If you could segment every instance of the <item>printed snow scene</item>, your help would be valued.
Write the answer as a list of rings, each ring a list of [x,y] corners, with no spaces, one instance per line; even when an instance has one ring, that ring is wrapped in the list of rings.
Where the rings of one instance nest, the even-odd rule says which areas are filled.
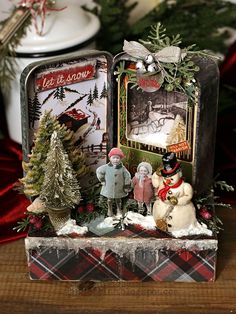
[[[127,139],[148,145],[152,145],[161,148],[165,148],[169,145],[179,143],[187,140],[187,98],[184,94],[177,92],[168,92],[162,89],[153,93],[146,92],[141,89],[132,88],[128,88],[126,109],[127,111],[127,124],[126,135]]]
[[[98,182],[94,174],[97,167],[107,162],[106,158],[108,141],[107,116],[108,112],[108,94],[107,90],[108,80],[107,78],[108,74],[107,70],[108,62],[106,56],[101,55],[95,59],[88,57],[66,63],[50,64],[50,67],[42,67],[35,75],[35,81],[29,84],[28,96],[30,134],[29,138],[33,138],[33,134],[37,130],[40,116],[47,110],[52,109],[52,113],[57,116],[59,122],[65,124],[67,127],[75,132],[75,144],[80,147],[83,152],[87,154],[87,165],[91,170],[91,180],[87,180],[89,185]]]

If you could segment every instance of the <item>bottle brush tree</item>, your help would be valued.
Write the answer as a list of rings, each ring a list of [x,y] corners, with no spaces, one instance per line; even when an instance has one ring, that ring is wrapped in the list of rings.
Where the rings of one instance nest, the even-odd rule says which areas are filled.
[[[23,190],[25,194],[30,197],[37,197],[41,192],[45,174],[44,165],[46,158],[50,145],[50,138],[54,131],[56,131],[60,140],[61,140],[64,148],[68,154],[70,160],[76,173],[78,180],[83,177],[87,170],[87,166],[85,164],[85,155],[79,148],[74,146],[74,132],[66,127],[64,124],[60,124],[55,115],[53,115],[51,110],[45,111],[40,120],[39,127],[36,134],[32,149],[31,154],[28,162],[23,161],[23,169],[25,174],[24,178],[20,179],[20,180],[23,185]]]
[[[44,165],[45,175],[41,193],[40,198],[44,203],[46,207],[56,209],[73,208],[77,204],[79,204],[81,196],[79,184],[76,178],[76,175],[71,162],[68,155],[63,147],[62,143],[56,131],[54,131],[51,137],[50,146]]]

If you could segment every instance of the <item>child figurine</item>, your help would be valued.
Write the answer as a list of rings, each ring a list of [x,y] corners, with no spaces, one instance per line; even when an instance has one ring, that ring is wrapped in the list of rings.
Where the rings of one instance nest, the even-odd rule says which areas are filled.
[[[151,201],[154,195],[154,191],[152,183],[152,166],[147,162],[142,162],[137,166],[137,171],[135,175],[132,180],[134,192],[134,199],[137,201],[138,205],[138,211],[141,215],[143,213],[144,209],[143,205],[145,204],[147,209],[147,214],[150,215],[152,214]]]
[[[97,178],[102,184],[102,188],[100,194],[106,197],[107,199],[108,210],[107,215],[109,216],[113,216],[113,212],[112,207],[113,200],[115,200],[116,204],[117,213],[116,213],[118,217],[122,216],[122,198],[126,197],[131,190],[132,183],[130,174],[124,166],[120,160],[125,157],[122,151],[118,148],[112,148],[108,155],[110,161],[108,164],[100,166],[96,171]]]
[[[196,217],[195,208],[191,201],[193,194],[193,190],[190,184],[184,182],[180,165],[177,161],[176,155],[172,152],[168,152],[162,157],[163,167],[160,174],[155,172],[152,177],[153,186],[157,189],[157,199],[154,203],[153,208],[153,216],[157,226],[158,227],[163,230],[172,232],[180,230],[188,229],[197,225],[197,221]]]

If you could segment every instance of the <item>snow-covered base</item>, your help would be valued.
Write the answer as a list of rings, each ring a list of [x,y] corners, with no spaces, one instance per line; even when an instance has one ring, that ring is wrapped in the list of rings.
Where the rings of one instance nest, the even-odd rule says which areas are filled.
[[[202,234],[205,235],[212,236],[212,231],[206,228],[208,227],[204,224],[200,224],[198,221],[196,225],[190,225],[189,228],[185,229],[182,229],[177,231],[173,231],[171,234],[175,237],[180,237],[192,235],[198,235]]]
[[[138,225],[144,228],[145,229],[151,230],[155,230],[156,228],[156,224],[154,220],[152,215],[142,216],[144,215],[135,212],[129,211],[125,216],[123,221],[125,225],[134,224]]]
[[[144,216],[140,214],[135,212],[129,211],[125,216],[123,221],[125,225],[132,224],[136,224],[144,228],[144,229],[155,230],[156,228],[156,224],[153,218],[153,216]],[[203,234],[205,235],[212,236],[212,231],[208,229],[206,225],[204,224],[200,224],[198,221],[194,226],[190,224],[189,228],[176,231],[170,233],[176,238],[184,236],[195,235]]]
[[[97,225],[97,228],[101,230],[102,229],[112,228],[113,229],[115,225],[119,222],[119,219],[116,219],[116,217],[107,217]]]
[[[46,248],[54,248],[58,250],[73,250],[77,253],[81,249],[92,248],[94,247],[103,252],[102,256],[104,256],[109,249],[121,257],[125,255],[132,255],[132,260],[134,259],[135,251],[140,248],[146,249],[156,253],[157,256],[159,250],[166,250],[177,251],[181,249],[190,251],[203,250],[217,250],[218,242],[216,239],[203,239],[197,240],[183,239],[161,238],[150,241],[150,238],[138,238],[119,237],[115,238],[109,237],[82,237],[78,238],[62,237],[27,237],[25,240],[25,246],[27,251],[32,249],[43,250]]]
[[[101,230],[102,229],[112,228],[120,222],[123,225],[135,224],[140,226],[144,229],[154,230],[156,229],[156,225],[154,220],[152,216],[144,216],[141,214],[132,211],[128,211],[123,218],[115,216],[111,217],[107,217],[97,225],[97,228]]]
[[[109,217],[105,218],[104,216],[100,216],[83,226],[86,226],[90,231],[99,236],[101,236],[105,234],[114,230],[115,226],[118,222],[113,219],[113,217]]]
[[[144,229],[154,230],[156,229],[156,225],[154,220],[152,216],[144,216],[140,214],[135,212],[130,211],[126,213],[124,217],[115,216],[109,217],[100,216],[93,220],[89,223],[84,225],[85,226],[92,232],[97,235],[101,236],[106,234],[107,233],[112,231],[115,229],[116,225],[120,224],[121,228],[123,229],[130,224],[138,225]]]
[[[121,216],[120,218],[115,216],[111,217],[107,217],[101,216],[92,221],[88,224],[85,225],[88,229],[97,235],[101,236],[113,230],[114,230],[115,226],[120,223],[122,228],[129,225],[138,225],[142,228],[148,230],[156,230],[156,224],[154,220],[152,215],[143,216],[142,214],[132,211],[128,211],[123,218]],[[205,224],[201,224],[198,222],[194,225],[190,225],[189,228],[171,232],[172,235],[177,238],[185,236],[199,235],[201,234],[209,236],[212,236],[212,231],[208,229]]]
[[[72,219],[69,219],[63,227],[56,232],[57,235],[68,235],[72,234],[77,235],[83,235],[88,232],[88,228],[85,226],[81,227],[81,226],[76,225],[76,221]]]

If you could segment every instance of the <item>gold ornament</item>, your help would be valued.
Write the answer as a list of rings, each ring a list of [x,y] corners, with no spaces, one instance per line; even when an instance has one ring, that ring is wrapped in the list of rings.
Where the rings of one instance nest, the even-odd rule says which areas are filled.
[[[171,204],[175,206],[176,205],[178,204],[178,199],[174,196],[169,196],[167,199],[169,200]]]

